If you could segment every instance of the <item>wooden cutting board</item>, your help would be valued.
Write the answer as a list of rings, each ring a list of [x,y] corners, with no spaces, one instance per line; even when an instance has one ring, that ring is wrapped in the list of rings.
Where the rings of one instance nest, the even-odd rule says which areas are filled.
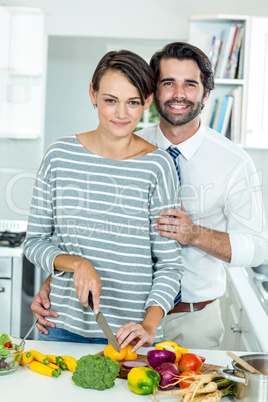
[[[218,368],[222,368],[222,366],[212,365],[214,364],[208,364],[204,363],[202,371],[203,374],[217,374],[217,370]],[[127,379],[128,372],[131,370],[123,367],[123,365],[122,363],[126,360],[123,360],[119,362],[120,364],[120,371],[118,377],[118,378]],[[147,364],[147,359],[146,355],[144,355],[138,354],[136,360],[146,362]],[[104,356],[103,351],[96,353],[96,355],[103,356]],[[150,367],[149,364],[148,367]]]

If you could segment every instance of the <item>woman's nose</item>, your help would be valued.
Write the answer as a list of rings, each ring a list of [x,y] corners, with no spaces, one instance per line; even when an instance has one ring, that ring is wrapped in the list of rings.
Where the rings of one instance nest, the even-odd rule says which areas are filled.
[[[118,104],[116,108],[115,115],[116,117],[120,119],[124,119],[127,115],[127,109],[126,105],[122,104]]]

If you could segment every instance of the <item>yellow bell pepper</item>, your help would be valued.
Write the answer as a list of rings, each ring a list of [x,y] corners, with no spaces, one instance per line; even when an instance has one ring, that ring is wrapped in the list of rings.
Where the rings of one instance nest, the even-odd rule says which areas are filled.
[[[110,357],[111,359],[115,361],[119,361],[124,360],[127,354],[127,350],[126,348],[122,349],[120,347],[120,352],[117,352],[110,343],[105,348],[103,354],[104,352],[104,356]]]
[[[129,345],[128,345],[123,349],[120,348],[120,353],[115,350],[111,344],[108,344],[106,348],[104,350],[104,356],[108,356],[109,357],[113,360],[117,361],[128,360],[136,360],[137,358],[137,354],[136,352],[132,353],[133,346]]]
[[[127,345],[125,349],[126,349],[126,355],[125,360],[129,360],[128,361],[132,360],[136,360],[137,358],[137,352],[132,353],[133,346],[129,345]]]
[[[174,342],[172,341],[163,341],[165,342],[158,343],[155,345],[155,349],[158,350],[166,350],[174,352],[176,355],[175,365],[176,364],[177,364],[181,357],[181,354],[184,353],[188,353],[188,350],[185,348],[181,347]]]
[[[130,390],[137,394],[141,395],[152,394],[156,388],[158,389],[161,378],[158,372],[150,368],[146,367],[136,367],[131,369],[127,376],[128,382],[128,386]]]

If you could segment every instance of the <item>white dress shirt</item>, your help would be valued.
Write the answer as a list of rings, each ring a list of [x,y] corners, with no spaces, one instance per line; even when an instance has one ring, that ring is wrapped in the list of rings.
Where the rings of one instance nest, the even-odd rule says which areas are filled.
[[[177,146],[180,152],[178,159],[181,179],[181,197],[185,209],[194,223],[215,230],[229,233],[232,255],[230,264],[224,263],[220,260],[193,246],[189,245],[182,246],[182,258],[185,268],[182,280],[182,301],[192,303],[210,300],[222,296],[226,287],[226,278],[224,266],[256,266],[263,262],[267,256],[268,250],[268,241],[262,197],[262,188],[253,162],[247,153],[241,148],[220,134],[201,123],[198,131],[190,138]],[[158,123],[136,133],[141,137],[160,148],[166,149],[172,144],[163,134]]]

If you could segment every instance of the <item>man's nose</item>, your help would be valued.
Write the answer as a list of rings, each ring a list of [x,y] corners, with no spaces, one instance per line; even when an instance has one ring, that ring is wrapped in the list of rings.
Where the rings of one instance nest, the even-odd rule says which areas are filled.
[[[184,86],[176,84],[178,85],[174,86],[174,92],[173,94],[174,98],[179,99],[185,99],[185,93]]]

